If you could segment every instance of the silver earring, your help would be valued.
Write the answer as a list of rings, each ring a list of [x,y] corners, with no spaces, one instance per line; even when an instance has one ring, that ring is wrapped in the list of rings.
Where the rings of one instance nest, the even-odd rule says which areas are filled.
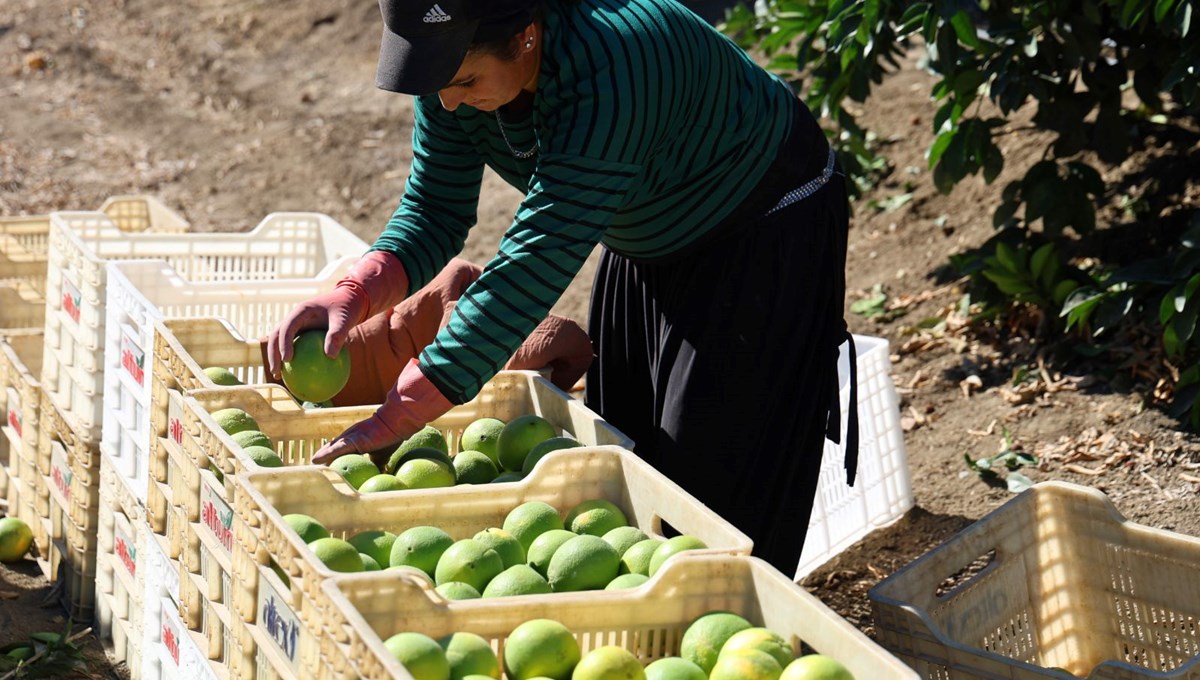
[[[525,45],[525,49],[530,50],[528,49],[532,49],[534,42],[534,38],[531,36],[526,40]]]

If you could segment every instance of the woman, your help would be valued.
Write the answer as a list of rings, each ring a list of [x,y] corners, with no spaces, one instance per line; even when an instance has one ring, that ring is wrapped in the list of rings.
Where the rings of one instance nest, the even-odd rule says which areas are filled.
[[[837,347],[847,336],[842,318],[847,220],[845,189],[823,134],[810,113],[783,82],[758,67],[742,50],[674,0],[380,0],[385,25],[376,85],[386,90],[415,95],[412,167],[401,204],[368,255],[334,291],[297,307],[271,338],[272,371],[291,353],[290,340],[302,328],[329,328],[325,349],[336,353],[349,329],[422,285],[461,248],[475,217],[484,164],[526,194],[494,258],[461,298],[447,326],[404,371],[379,411],[318,452],[317,462],[390,446],[478,392],[551,308],[597,243],[604,246],[592,296],[589,331],[598,353],[587,377],[587,404],[635,440],[637,453],[755,539],[755,553],[791,574],[801,550],[826,432],[837,438]]]

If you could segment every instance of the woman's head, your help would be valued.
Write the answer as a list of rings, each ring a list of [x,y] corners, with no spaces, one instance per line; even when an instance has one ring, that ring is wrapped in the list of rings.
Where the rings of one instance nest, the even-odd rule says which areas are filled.
[[[540,61],[541,21],[536,17],[514,34],[509,26],[487,27],[482,25],[459,68],[449,82],[437,91],[444,109],[453,110],[462,103],[482,111],[492,111],[514,100],[523,90],[534,90]]]
[[[420,95],[438,92],[470,75],[462,72],[469,61],[476,61],[473,71],[485,70],[475,75],[490,81],[500,78],[506,81],[520,77],[528,68],[527,57],[535,57],[540,40],[535,20],[539,0],[379,0],[384,26],[377,80],[379,88],[397,92]]]

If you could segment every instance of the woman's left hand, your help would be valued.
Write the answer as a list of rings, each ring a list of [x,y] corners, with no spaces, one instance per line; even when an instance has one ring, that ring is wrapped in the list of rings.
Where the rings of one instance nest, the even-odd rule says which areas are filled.
[[[394,388],[389,392],[385,401],[371,417],[350,427],[315,453],[312,460],[315,464],[327,464],[342,456],[353,453],[381,455],[385,462],[392,449],[418,431],[428,423],[445,414],[453,406],[425,376],[420,369],[416,359],[412,359],[401,373]],[[377,466],[381,461],[375,460]]]

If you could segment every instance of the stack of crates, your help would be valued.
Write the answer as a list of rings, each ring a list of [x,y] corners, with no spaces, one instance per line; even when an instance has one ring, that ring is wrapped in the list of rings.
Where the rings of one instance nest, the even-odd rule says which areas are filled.
[[[70,525],[69,516],[51,517],[52,492],[62,499],[78,482],[60,468],[56,486],[51,460],[67,460],[76,440],[56,452],[41,447],[45,402],[41,387],[41,371],[45,353],[44,328],[47,299],[52,218],[47,215],[0,218],[0,348],[5,412],[4,435],[0,444],[1,478],[6,477],[4,490],[9,500],[9,512],[25,520],[33,531],[40,564],[50,578],[66,578],[69,590],[83,586],[79,570],[73,570],[62,556],[73,553],[70,545],[87,546],[87,534]],[[189,226],[182,218],[149,196],[119,196],[108,199],[97,212],[107,218],[107,228],[121,235],[141,232],[178,233]],[[87,609],[86,601],[79,599],[67,608],[75,615]],[[61,423],[51,417],[53,426]],[[80,559],[85,568],[88,559]]]
[[[77,212],[51,214],[42,381],[44,395],[39,455],[48,463],[51,572],[65,565],[67,607],[74,616],[82,616],[95,606],[99,629],[119,635],[125,630],[153,629],[146,622],[171,620],[171,611],[145,614],[150,606],[162,611],[161,601],[151,601],[150,569],[120,546],[134,545],[139,555],[149,548],[165,553],[171,547],[150,532],[145,507],[147,492],[146,464],[150,446],[150,369],[148,350],[153,347],[153,324],[167,313],[198,315],[245,310],[238,318],[255,318],[251,333],[268,330],[279,307],[294,304],[330,286],[366,249],[366,244],[326,216],[309,213],[272,213],[251,232],[228,234],[125,234],[114,228],[104,213]],[[125,655],[140,651],[136,640],[125,638]],[[129,527],[128,542],[118,540],[117,530]],[[180,636],[158,631],[158,639],[181,640]],[[161,658],[174,662],[171,650]],[[168,580],[156,573],[156,583]]]

